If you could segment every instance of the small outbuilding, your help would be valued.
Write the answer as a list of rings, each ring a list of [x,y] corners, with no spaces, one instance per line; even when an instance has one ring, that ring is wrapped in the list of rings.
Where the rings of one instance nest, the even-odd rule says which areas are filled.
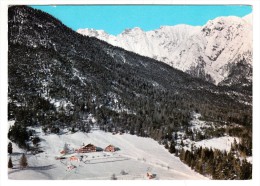
[[[65,151],[63,150],[59,152],[61,153],[60,154],[64,155],[65,153]]]
[[[156,178],[156,174],[150,173],[152,172],[147,172],[146,176],[147,176],[148,179],[152,179]]]
[[[119,150],[120,149],[112,145],[108,145],[105,149],[104,151],[109,152],[114,152]]]
[[[68,159],[71,161],[79,161],[79,158],[75,156],[72,156]]]

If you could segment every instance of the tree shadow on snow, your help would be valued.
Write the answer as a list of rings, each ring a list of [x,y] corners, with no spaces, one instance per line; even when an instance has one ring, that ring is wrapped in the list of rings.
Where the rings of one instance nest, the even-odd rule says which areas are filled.
[[[9,171],[9,175],[14,173],[26,170],[32,170],[36,171],[47,170],[54,169],[55,167],[53,163],[52,165],[42,166],[30,166],[23,169],[16,167],[18,168],[13,168],[13,169]]]
[[[42,166],[30,166],[25,169],[29,170],[48,170],[56,168],[55,167],[53,163],[52,165]]]
[[[13,153],[9,155],[13,156],[19,156],[23,154],[22,152],[13,152]]]

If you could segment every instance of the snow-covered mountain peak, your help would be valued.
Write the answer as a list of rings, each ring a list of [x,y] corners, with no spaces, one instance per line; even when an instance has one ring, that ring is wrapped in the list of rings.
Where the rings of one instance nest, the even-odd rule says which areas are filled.
[[[202,28],[199,26],[194,26],[182,24],[177,24],[179,25],[169,26],[161,26],[160,28],[153,31],[148,31],[151,32],[159,32],[164,33],[168,35],[171,35],[178,34],[182,36],[184,35],[188,36],[199,31]]]
[[[103,30],[96,30],[92,28],[88,29],[88,28],[86,29],[78,29],[77,32],[83,34],[83,35],[87,35],[91,37],[101,37],[99,36],[107,37],[110,35]]]
[[[213,20],[208,21],[207,24],[202,27],[202,31],[206,32],[207,36],[211,31],[214,32],[220,32],[225,34],[227,32],[239,32],[244,30],[245,29],[251,29],[250,27],[244,19],[239,17],[233,16],[230,16],[226,17],[219,17]]]
[[[199,26],[195,26],[184,24],[176,24],[178,25],[170,26],[171,25],[160,26],[160,29],[180,29],[178,30],[182,29],[183,30],[188,29],[192,29],[197,27],[201,27]]]
[[[173,26],[166,25],[154,30],[144,32],[141,28],[136,27],[132,29],[127,29],[122,33],[116,36],[108,36],[101,34],[93,34],[82,31],[77,31],[82,34],[96,37],[111,44],[139,54],[157,59],[194,76],[213,82],[217,84],[229,78],[231,67],[239,62],[243,61],[250,65],[252,61],[252,26],[250,20],[252,20],[252,13],[242,18],[234,16],[220,17],[210,20],[203,26],[194,26],[181,24]],[[249,74],[249,79],[252,77]]]
[[[135,27],[131,29],[130,28],[126,29],[120,34],[119,33],[119,35],[123,34],[121,35],[129,35],[142,34],[144,32],[141,28],[137,27]]]

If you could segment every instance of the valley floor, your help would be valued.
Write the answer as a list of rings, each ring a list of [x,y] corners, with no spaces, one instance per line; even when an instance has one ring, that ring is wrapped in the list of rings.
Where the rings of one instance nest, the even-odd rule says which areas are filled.
[[[27,154],[28,163],[28,167],[23,170],[19,168],[19,161],[23,151],[13,144],[13,148],[12,161],[14,165],[14,169],[9,169],[9,179],[24,180],[64,180],[74,180],[76,179],[85,180],[89,179],[94,180],[109,180],[113,178],[120,180],[139,180],[148,179],[147,172],[156,175],[153,179],[172,180],[196,180],[209,179],[192,170],[186,165],[179,160],[179,158],[169,153],[164,147],[154,140],[149,138],[143,138],[128,134],[123,134],[123,135],[108,133],[98,130],[92,130],[91,133],[84,133],[80,132],[63,134],[63,135],[50,134],[44,135],[40,128],[35,128],[36,131],[41,139],[41,147],[44,152],[36,155]],[[121,149],[115,152],[109,152],[73,153],[65,156],[66,159],[55,160],[60,156],[60,152],[63,148],[65,143],[68,143],[70,149],[78,149],[83,143],[86,145],[90,143],[102,148],[104,148],[110,144],[111,144]],[[76,161],[70,161],[68,157],[75,156],[81,160]],[[69,165],[75,167],[72,169],[68,169]]]

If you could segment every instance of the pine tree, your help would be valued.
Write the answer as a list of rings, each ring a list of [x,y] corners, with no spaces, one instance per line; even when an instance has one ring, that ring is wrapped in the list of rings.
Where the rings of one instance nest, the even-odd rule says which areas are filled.
[[[39,151],[39,146],[40,138],[38,137],[34,137],[36,138],[33,138],[32,142],[34,146],[34,148],[32,148],[32,150],[33,154],[37,154]]]
[[[20,166],[22,169],[27,167],[28,165],[27,159],[25,155],[26,154],[23,154],[20,160]]]
[[[68,144],[66,143],[65,143],[63,148],[64,154],[68,154],[69,152]]]
[[[195,162],[192,158],[191,162],[191,166],[190,164],[191,169],[194,169],[195,163]]]
[[[180,144],[182,148],[183,146],[184,148],[184,143],[182,139]]]
[[[187,150],[185,152],[185,163],[189,165],[187,166],[191,166],[191,160],[192,160],[191,156],[191,152]]]
[[[13,168],[13,165],[11,157],[10,156],[8,163],[8,168]]]
[[[200,157],[202,160],[205,160],[206,156],[205,153],[206,149],[204,147],[201,152]]]
[[[182,148],[180,152],[179,158],[180,156],[181,161],[184,161],[185,157],[185,150]]]
[[[201,174],[203,174],[203,165],[202,160],[201,160],[197,162],[195,166],[195,170]]]
[[[242,159],[241,174],[241,179],[244,180],[252,179],[252,164],[248,162],[244,159],[243,161]]]
[[[178,138],[178,136],[177,132],[175,132],[174,136],[175,142]]]
[[[175,145],[174,141],[171,141],[170,148],[169,147],[169,152],[173,154],[174,153],[176,152]]]
[[[215,179],[220,180],[225,178],[225,176],[223,172],[224,167],[223,164],[225,160],[219,159],[216,164],[216,166],[213,172],[213,179]]]
[[[169,149],[169,146],[167,140],[164,147],[167,149]]]
[[[12,144],[10,141],[8,144],[8,153],[11,154],[12,154],[13,151]]]
[[[115,174],[112,174],[111,179],[112,180],[117,180],[117,178]]]
[[[175,156],[179,157],[177,156],[179,156],[179,152],[177,148],[176,150],[175,152]]]
[[[73,125],[71,132],[74,133],[75,133],[75,127]]]

